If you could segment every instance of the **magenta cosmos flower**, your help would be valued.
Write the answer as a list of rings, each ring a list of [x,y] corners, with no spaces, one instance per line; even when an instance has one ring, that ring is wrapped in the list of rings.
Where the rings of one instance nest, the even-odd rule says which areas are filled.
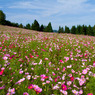
[[[0,75],[2,75],[4,71],[3,69],[1,72],[0,70]]]
[[[64,63],[63,60],[59,60],[59,62]]]
[[[62,87],[62,90],[66,91],[67,90],[67,86],[63,84],[62,83],[61,89]]]
[[[70,80],[73,81],[74,81],[74,77],[70,77]]]
[[[28,89],[32,89],[33,88],[33,84],[32,84],[28,86]]]

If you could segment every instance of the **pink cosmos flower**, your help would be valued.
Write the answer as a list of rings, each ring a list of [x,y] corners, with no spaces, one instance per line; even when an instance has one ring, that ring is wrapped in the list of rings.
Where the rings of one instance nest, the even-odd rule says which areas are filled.
[[[65,95],[68,95],[67,91],[61,90],[59,91]]]
[[[67,66],[67,68],[71,68],[73,66],[71,65],[69,66]]]
[[[86,81],[86,79],[85,78],[81,78],[80,80],[79,78],[79,83],[81,87]]]
[[[9,87],[7,95],[10,95],[15,94],[15,88],[10,89]]]
[[[67,90],[67,86],[63,84],[62,83],[61,89],[62,87],[62,90],[66,91]]]
[[[23,95],[30,95],[26,92],[24,92]]]
[[[0,51],[2,48],[3,47],[0,47]]]
[[[5,70],[4,66],[3,68],[2,66],[1,70]]]
[[[71,86],[70,85],[73,83],[71,81],[67,81],[67,85]]]
[[[11,90],[11,94],[15,94],[15,88],[14,88],[12,89]]]
[[[73,93],[76,95],[78,95],[78,91],[74,90],[72,90],[72,94]]]
[[[63,72],[64,72],[66,68],[64,66],[63,68]]]
[[[64,57],[65,60],[66,58],[65,62],[67,62],[69,59],[69,57]]]
[[[46,80],[47,85],[49,83],[51,82],[48,80]]]
[[[54,76],[57,74],[53,73],[53,77]]]
[[[38,57],[40,55],[35,55]]]
[[[57,78],[55,78],[54,81],[57,82]]]
[[[71,72],[72,70],[72,73],[76,73],[75,72],[72,68]]]
[[[83,94],[83,90],[81,90],[80,89],[79,94]]]
[[[28,75],[26,77],[29,81],[31,77],[31,75]]]
[[[63,75],[62,78],[62,80],[65,80],[65,75]]]
[[[22,61],[22,58],[18,60],[18,61]]]
[[[48,58],[43,59],[46,60],[48,60]]]
[[[55,89],[59,89],[59,87],[60,86],[56,85],[52,88],[55,90]]]
[[[6,56],[4,56],[3,59],[6,60],[9,58]]]
[[[93,62],[93,66],[95,67],[95,62]]]
[[[36,92],[36,94],[40,94],[38,93],[42,92],[42,88],[38,87],[38,85],[33,85],[33,87]]]
[[[67,75],[70,77],[72,77],[72,74]]]
[[[20,74],[22,74],[24,72],[20,70],[19,73]]]
[[[87,74],[87,69],[84,69],[82,72],[82,74]]]
[[[19,83],[19,84],[25,80],[25,78],[20,79],[18,82],[14,83],[17,84]]]
[[[4,89],[5,87],[5,86],[4,84],[1,88],[0,86],[0,89]]]

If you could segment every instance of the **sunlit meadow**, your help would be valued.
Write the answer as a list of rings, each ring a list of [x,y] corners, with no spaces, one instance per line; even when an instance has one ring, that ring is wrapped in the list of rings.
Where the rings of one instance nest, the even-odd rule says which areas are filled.
[[[0,95],[37,95],[35,94],[42,95],[95,95],[95,37],[89,36],[77,35],[67,34],[47,33],[40,32],[21,29],[4,26],[0,26]]]

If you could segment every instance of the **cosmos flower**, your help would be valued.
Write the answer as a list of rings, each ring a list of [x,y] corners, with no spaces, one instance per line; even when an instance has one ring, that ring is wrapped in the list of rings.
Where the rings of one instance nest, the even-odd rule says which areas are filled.
[[[72,81],[67,81],[67,85],[69,85],[69,87],[72,83]]]
[[[26,92],[24,92],[23,95],[30,95]]]
[[[8,91],[7,95],[10,95],[15,94],[15,88],[11,88],[13,89],[9,88]]]
[[[1,88],[0,86],[0,89],[4,89],[5,87],[5,86],[4,84]]]
[[[28,75],[26,77],[29,81],[31,77],[31,75]]]
[[[64,66],[63,68],[63,72],[64,72],[66,68]]]
[[[87,69],[83,69],[82,74],[87,74]]]
[[[59,91],[65,95],[68,95],[67,91],[61,90]]]
[[[35,85],[31,84],[28,86],[28,89],[32,89],[34,86]]]
[[[73,76],[69,78],[71,79],[69,80],[74,81],[74,77]]]
[[[59,89],[59,87],[60,86],[56,85],[52,88],[55,89]]]
[[[18,82],[14,83],[17,84],[19,83],[19,84],[25,80],[25,78],[20,79]]]
[[[63,91],[67,90],[67,86],[63,84],[62,84],[61,88],[63,89],[61,90],[65,90]]]
[[[83,90],[81,90],[80,89],[79,94],[83,94]]]
[[[59,60],[59,62],[64,63],[63,60]]]
[[[6,56],[4,56],[3,59],[6,60],[9,58]]]
[[[85,78],[81,78],[80,80],[79,78],[79,83],[81,87],[86,81],[86,79]]]
[[[2,75],[4,71],[3,69],[1,72],[0,70],[0,75]]]
[[[72,90],[72,94],[73,93],[76,95],[78,95],[78,91],[74,90]]]
[[[95,62],[93,62],[93,66],[95,67]]]
[[[24,72],[21,70],[20,69],[19,74],[22,74]]]

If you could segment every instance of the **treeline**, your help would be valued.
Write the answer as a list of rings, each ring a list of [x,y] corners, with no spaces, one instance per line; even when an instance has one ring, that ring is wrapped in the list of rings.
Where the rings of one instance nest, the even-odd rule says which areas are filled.
[[[93,27],[89,25],[90,26],[82,25],[77,25],[77,28],[76,26],[72,26],[71,29],[69,27],[65,26],[65,28],[64,28],[60,26],[59,25],[59,29],[58,30],[54,30],[53,31],[52,26],[50,21],[47,26],[43,25],[44,24],[40,25],[37,20],[33,20],[35,21],[31,24],[29,24],[29,23],[24,26],[21,22],[21,24],[11,22],[7,20],[6,19],[6,15],[2,12],[4,11],[0,10],[0,24],[2,25],[6,25],[16,27],[23,28],[27,29],[40,31],[47,32],[51,32],[64,33],[79,34],[88,35],[95,36],[95,24]]]
[[[52,25],[51,27],[51,22],[49,22],[47,26],[42,25],[44,24],[40,25],[37,20],[33,20],[35,21],[30,25],[28,22],[28,25],[27,23],[25,27],[22,23],[20,24],[11,22],[7,20],[6,19],[6,15],[2,12],[4,11],[0,10],[0,24],[2,25],[6,25],[16,27],[23,28],[27,29],[40,31],[49,32],[53,32]]]
[[[70,30],[69,27],[65,26],[65,30],[64,28],[59,26],[58,34],[59,33],[65,33],[78,34],[88,35],[95,36],[95,24],[92,28],[89,24],[89,26],[83,25],[77,25],[77,28],[76,26],[72,26]]]

